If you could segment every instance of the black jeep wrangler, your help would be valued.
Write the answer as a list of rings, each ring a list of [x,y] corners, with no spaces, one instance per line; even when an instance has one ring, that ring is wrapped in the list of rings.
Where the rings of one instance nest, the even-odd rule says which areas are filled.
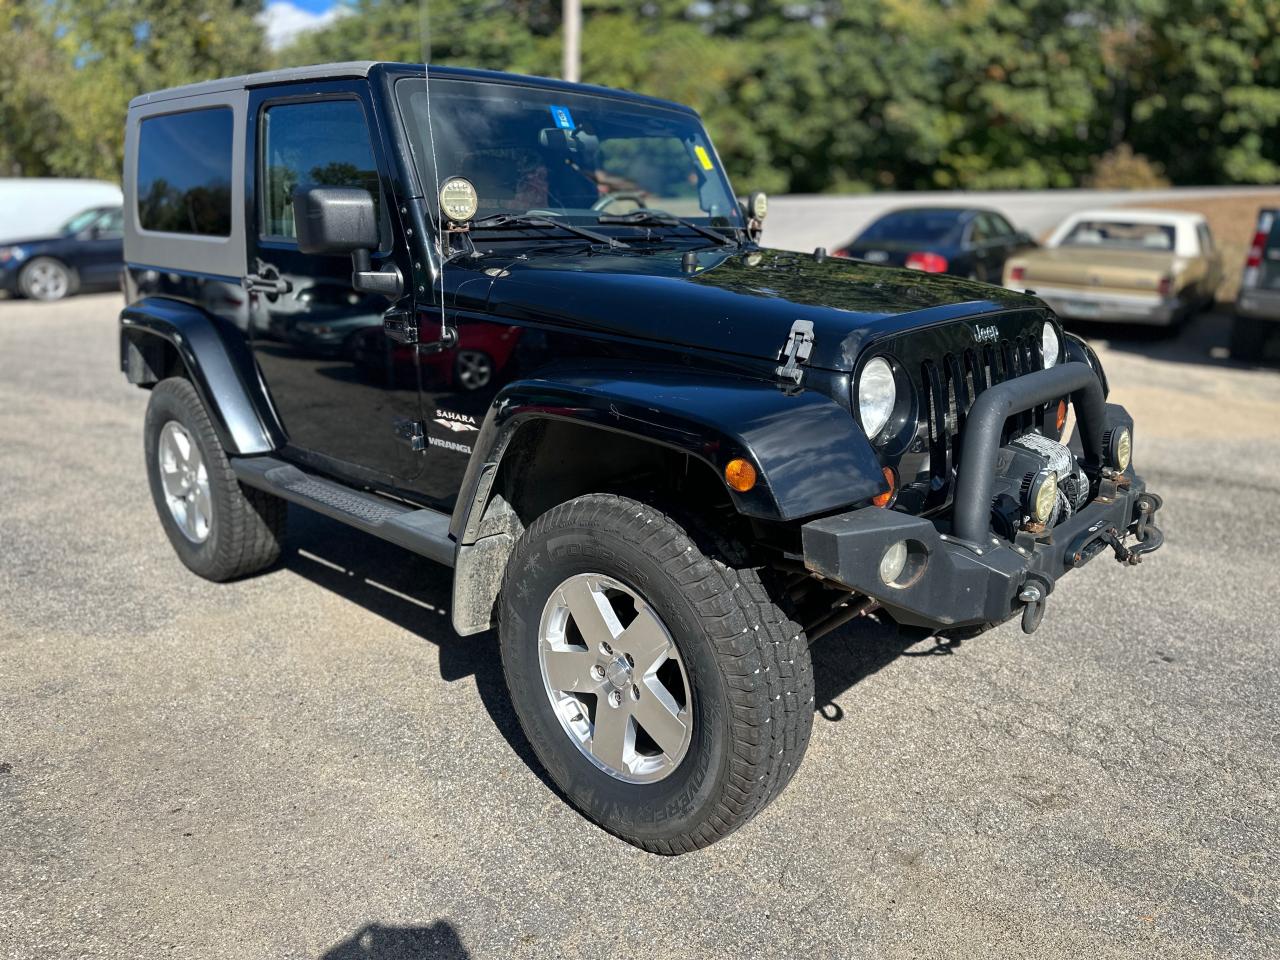
[[[497,627],[510,696],[530,744],[564,794],[604,828],[648,850],[673,854],[707,845],[741,825],[784,789],[805,751],[814,711],[810,642],[853,618],[873,611],[911,629],[969,635],[1017,616],[1033,631],[1060,576],[1105,551],[1131,563],[1163,541],[1152,519],[1161,502],[1131,469],[1132,418],[1111,404],[1098,358],[1035,297],[961,279],[760,247],[764,197],[736,198],[697,114],[679,105],[608,89],[479,71],[354,62],[232,78],[144,95],[129,106],[125,171],[127,303],[121,317],[121,362],[130,382],[150,389],[144,450],[158,516],[180,558],[193,572],[217,582],[252,574],[278,559],[289,500],[453,567],[452,626],[465,636]],[[1060,443],[1069,406],[1075,407],[1077,449]]]

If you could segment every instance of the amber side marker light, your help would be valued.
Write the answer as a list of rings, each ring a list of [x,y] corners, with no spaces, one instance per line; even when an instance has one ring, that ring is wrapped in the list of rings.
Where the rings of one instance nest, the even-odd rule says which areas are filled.
[[[734,490],[744,493],[749,491],[755,486],[757,479],[756,469],[746,459],[736,458],[727,463],[724,472],[726,482]]]
[[[887,491],[872,498],[871,502],[875,506],[882,508],[888,506],[893,499],[896,492],[896,487],[897,479],[894,470],[890,467],[885,466],[883,470],[884,477],[889,486]]]
[[[1067,414],[1067,404],[1065,399],[1058,402],[1055,419],[1056,429],[1060,435],[1065,425]]]

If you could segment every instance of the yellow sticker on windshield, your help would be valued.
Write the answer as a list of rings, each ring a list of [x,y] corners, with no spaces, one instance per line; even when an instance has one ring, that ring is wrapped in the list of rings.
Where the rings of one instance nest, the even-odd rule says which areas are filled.
[[[713,163],[706,149],[700,145],[695,145],[695,153],[704,170],[713,170]]]

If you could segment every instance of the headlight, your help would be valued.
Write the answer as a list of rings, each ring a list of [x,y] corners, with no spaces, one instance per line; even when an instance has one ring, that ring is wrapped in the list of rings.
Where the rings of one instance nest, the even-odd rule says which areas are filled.
[[[876,356],[864,366],[858,381],[858,405],[860,418],[868,439],[876,437],[886,425],[896,405],[896,383],[892,368],[887,360]]]
[[[1052,324],[1046,321],[1042,327],[1042,349],[1045,369],[1053,366],[1058,362],[1061,351],[1060,341],[1057,333]]]
[[[1119,427],[1107,433],[1104,439],[1104,444],[1109,461],[1114,468],[1123,473],[1130,466],[1132,450],[1132,441],[1130,432],[1127,427]]]
[[[26,252],[21,246],[10,246],[8,247],[0,247],[0,264],[20,261],[25,258]]]
[[[1041,523],[1047,523],[1056,504],[1058,491],[1058,476],[1055,471],[1047,470],[1036,474],[1027,488],[1025,507],[1032,520]]]

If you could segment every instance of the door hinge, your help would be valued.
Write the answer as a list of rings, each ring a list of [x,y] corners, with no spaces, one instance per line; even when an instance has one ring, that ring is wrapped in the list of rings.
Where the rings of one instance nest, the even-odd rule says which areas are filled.
[[[383,321],[384,333],[388,339],[396,343],[407,345],[418,344],[419,338],[418,324],[416,313],[412,310],[393,310],[384,314]]]
[[[410,445],[411,450],[415,452],[421,452],[425,450],[427,445],[425,430],[425,426],[422,421],[397,420],[395,426],[397,437]]]
[[[801,383],[803,375],[800,365],[808,362],[815,339],[812,322],[805,320],[795,320],[792,326],[786,342],[778,354],[778,359],[783,361],[776,369],[776,374],[781,378],[788,380],[797,385]]]

